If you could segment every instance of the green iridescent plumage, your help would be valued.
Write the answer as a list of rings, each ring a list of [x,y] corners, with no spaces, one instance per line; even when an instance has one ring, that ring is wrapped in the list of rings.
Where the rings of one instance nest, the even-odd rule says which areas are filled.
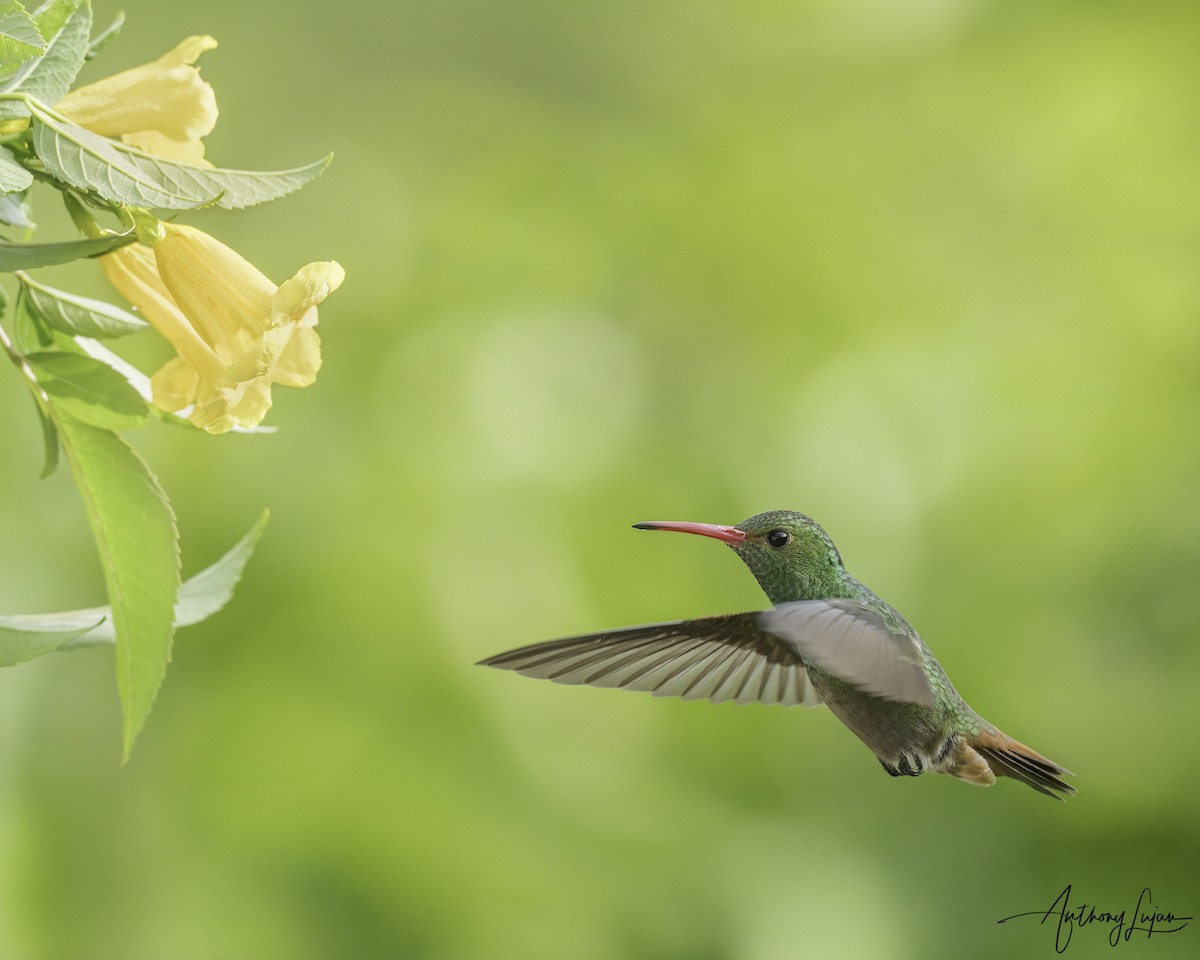
[[[929,768],[978,785],[991,785],[997,776],[1010,776],[1056,798],[1076,791],[1060,777],[1070,772],[1001,732],[970,709],[918,633],[901,614],[847,572],[837,547],[815,520],[793,511],[775,511],[757,515],[733,527],[685,522],[648,522],[635,527],[701,534],[727,543],[747,565],[773,605],[770,610],[634,627],[537,644],[488,658],[481,663],[563,683],[620,687],[691,699],[825,706],[868,746],[889,774],[916,776]]]

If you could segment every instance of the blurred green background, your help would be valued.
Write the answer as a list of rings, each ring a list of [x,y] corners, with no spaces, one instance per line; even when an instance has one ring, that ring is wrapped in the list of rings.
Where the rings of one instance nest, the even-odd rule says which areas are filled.
[[[699,958],[1052,956],[1053,930],[1006,915],[1045,908],[1071,882],[1075,901],[1130,912],[1143,885],[1162,909],[1200,917],[1197,668],[1200,160],[1200,7],[1191,2],[624,2],[168,3],[122,0],[129,24],[87,79],[152,59],[189,33],[213,33],[222,45],[201,61],[223,111],[208,156],[222,166],[278,169],[336,151],[334,167],[301,194],[260,209],[189,215],[280,281],[310,259],[340,259],[349,279],[321,310],[326,365],[313,389],[276,392],[275,437],[211,437],[158,428],[132,436],[175,501],[188,574],[216,558],[269,505],[274,519],[232,606],[177,638],[173,665],[130,764],[119,767],[120,722],[110,650],[57,655],[0,673],[0,958]],[[535,682],[471,665],[503,649],[565,634],[763,606],[753,578],[717,543],[631,532],[640,519],[733,521],[770,508],[799,508],[825,524],[856,574],[909,616],[980,713],[1077,772],[1078,798],[1059,805],[1011,781],[984,792],[941,776],[894,781],[828,712],[691,703]],[[5,548],[0,553],[0,609],[19,613],[99,603],[104,589],[83,512],[66,471],[39,483],[40,431],[17,377],[0,377]],[[1120,945],[1141,958],[1196,956],[1200,921],[1180,933]],[[46,270],[44,280],[107,296],[97,267]],[[1068,956],[1106,954],[1109,927],[1076,930]],[[167,354],[148,334],[125,352],[150,366]]]

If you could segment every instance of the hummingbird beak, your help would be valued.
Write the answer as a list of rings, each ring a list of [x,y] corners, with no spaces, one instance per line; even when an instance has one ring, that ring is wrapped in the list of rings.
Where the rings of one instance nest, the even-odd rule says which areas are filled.
[[[673,531],[700,535],[714,538],[731,545],[743,542],[748,539],[748,534],[736,527],[694,522],[662,521],[639,522],[632,526],[637,529]]]

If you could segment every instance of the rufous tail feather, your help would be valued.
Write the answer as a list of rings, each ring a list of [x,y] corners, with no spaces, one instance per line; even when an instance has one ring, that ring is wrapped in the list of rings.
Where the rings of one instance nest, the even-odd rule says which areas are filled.
[[[986,762],[991,774],[1010,777],[1021,781],[1039,792],[1062,800],[1078,791],[1060,777],[1074,774],[1027,746],[996,730],[984,730],[965,741],[969,751]],[[954,775],[977,782],[989,782],[955,772]]]
[[[965,738],[956,737],[949,756],[940,768],[943,772],[969,783],[984,786],[992,786],[997,778],[983,757],[972,748]]]

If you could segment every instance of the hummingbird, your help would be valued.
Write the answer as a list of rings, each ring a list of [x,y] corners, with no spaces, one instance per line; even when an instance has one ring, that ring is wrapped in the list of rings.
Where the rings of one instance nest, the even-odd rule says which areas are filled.
[[[633,524],[636,529],[674,531],[710,537],[729,545],[748,567],[773,606],[765,610],[643,625],[537,643],[490,657],[478,663],[560,683],[649,691],[657,696],[767,704],[825,706],[869,748],[890,776],[916,776],[929,769],[980,786],[992,786],[999,775],[1013,778],[1060,801],[1077,790],[1061,778],[1071,772],[1000,731],[974,711],[957,692],[940,663],[905,617],[847,571],[837,547],[822,527],[806,515],[791,510],[761,513],[733,526],[690,522],[656,521]]]

